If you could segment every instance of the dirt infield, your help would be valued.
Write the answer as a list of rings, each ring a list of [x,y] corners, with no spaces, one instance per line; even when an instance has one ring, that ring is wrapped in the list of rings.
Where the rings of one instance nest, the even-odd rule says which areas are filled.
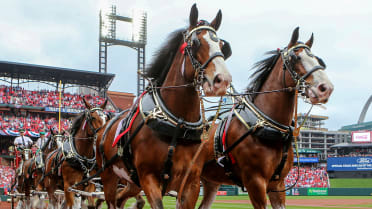
[[[0,200],[0,209],[10,209],[11,207],[11,203],[5,202],[1,202]]]
[[[372,199],[287,199],[286,201],[286,205],[289,206],[308,206],[323,207],[336,208],[340,207],[354,209],[371,209],[371,207],[363,207],[349,206],[352,205],[363,205],[372,204]],[[248,204],[252,203],[248,200],[215,200],[215,202],[224,203],[236,203]],[[269,201],[268,204],[270,204]]]

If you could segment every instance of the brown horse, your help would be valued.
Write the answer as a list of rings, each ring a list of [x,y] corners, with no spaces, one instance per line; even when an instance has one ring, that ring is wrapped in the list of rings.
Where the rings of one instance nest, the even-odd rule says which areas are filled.
[[[19,169],[21,170],[19,175],[15,174],[17,175],[15,179],[16,183],[16,189],[17,193],[23,193],[25,197],[20,197],[16,199],[18,199],[17,208],[23,208],[30,209],[31,205],[30,196],[30,189],[29,189],[33,184],[32,179],[33,178],[28,175],[29,169],[29,167],[31,167],[33,157],[32,156],[32,150],[30,149],[23,149],[21,150],[22,154],[22,159],[23,163],[21,164]]]
[[[45,163],[47,155],[54,150],[58,148],[58,143],[62,143],[64,139],[64,132],[61,134],[55,134],[52,129],[50,132],[51,133],[46,142],[40,149],[35,157],[34,158],[32,163],[31,161],[31,166],[28,173],[33,180],[33,186],[35,190],[35,191],[39,192],[44,190],[44,183],[43,179],[45,174]],[[32,208],[44,208],[44,200],[40,197],[45,197],[42,195],[37,194],[39,195],[34,195],[32,202]]]
[[[198,11],[195,4],[191,9],[188,28],[175,31],[161,50],[148,70],[146,76],[152,78],[148,89],[137,101],[130,112],[124,112],[112,119],[105,129],[98,134],[97,142],[97,165],[107,169],[100,175],[104,188],[105,198],[110,209],[116,208],[116,192],[119,177],[130,182],[120,195],[120,203],[124,204],[126,199],[137,194],[143,189],[152,208],[157,209],[163,208],[162,197],[169,190],[179,190],[181,182],[200,143],[200,136],[204,126],[200,110],[199,87],[202,87],[206,95],[224,95],[231,81],[231,76],[223,60],[232,55],[228,43],[218,38],[216,32],[220,25],[222,17],[221,10],[210,24],[206,21],[198,21]],[[184,195],[178,197],[184,203],[176,207],[180,208],[194,208],[198,197],[200,182],[199,178],[202,168],[202,164],[196,164],[191,170],[189,180],[184,189]],[[128,132],[120,141],[116,135],[122,128]],[[118,141],[117,145],[113,146]]]
[[[66,203],[65,207],[70,208],[74,205],[74,193],[70,192],[69,188],[94,172],[95,162],[95,149],[94,145],[96,137],[96,133],[105,125],[107,118],[103,111],[107,103],[107,99],[99,108],[94,108],[83,99],[87,110],[75,118],[70,131],[70,137],[63,143],[63,147],[53,152],[47,157],[46,170],[47,174],[44,181],[44,185],[47,189],[51,204],[55,207],[57,203],[54,193],[57,188],[64,189]],[[95,188],[93,184],[88,184],[88,186],[79,186],[78,189],[90,192],[94,192]],[[95,208],[93,198],[88,198],[89,203],[88,208]]]
[[[297,97],[296,90],[300,91],[313,104],[323,103],[327,102],[333,90],[333,86],[324,71],[325,65],[321,59],[313,55],[310,50],[313,43],[313,36],[304,44],[297,42],[299,28],[295,28],[291,40],[286,49],[269,52],[272,56],[256,64],[257,71],[252,75],[253,80],[246,92],[272,92],[264,94],[254,94],[249,98],[243,97],[237,98],[239,104],[235,106],[231,116],[224,119],[220,124],[211,128],[208,142],[201,153],[208,155],[208,160],[205,165],[201,176],[204,187],[204,193],[203,200],[199,208],[210,208],[220,184],[240,185],[247,189],[250,199],[255,209],[265,209],[267,202],[266,194],[268,194],[273,209],[280,209],[285,208],[285,188],[284,179],[292,167],[294,155],[292,145],[292,139],[296,132],[290,126],[295,112]],[[274,94],[273,90],[280,90]]]

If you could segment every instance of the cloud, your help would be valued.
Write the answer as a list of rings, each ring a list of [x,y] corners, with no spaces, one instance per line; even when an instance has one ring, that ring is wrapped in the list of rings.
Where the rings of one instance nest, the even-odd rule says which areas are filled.
[[[253,63],[263,58],[266,51],[286,46],[295,27],[300,26],[300,40],[305,41],[314,33],[315,39],[312,51],[326,62],[328,67],[326,71],[335,86],[335,90],[327,106],[327,110],[314,110],[314,113],[330,116],[326,126],[337,130],[340,126],[355,123],[364,104],[372,92],[370,81],[372,74],[372,56],[370,52],[372,44],[372,26],[369,22],[372,18],[372,2],[365,0],[357,3],[345,0],[339,1],[257,1],[237,0],[232,2],[223,0],[196,0],[199,10],[199,18],[212,20],[220,8],[224,16],[218,35],[231,43],[234,55],[226,62],[233,76],[233,82],[237,89],[242,90],[247,86]],[[1,29],[0,36],[1,60],[16,61],[94,71],[98,71],[98,15],[99,1],[76,1],[72,0],[56,1],[29,1],[14,0],[4,2],[0,10]],[[187,26],[190,7],[196,1],[144,0],[136,1],[113,1],[117,6],[118,14],[131,15],[131,8],[142,8],[148,12],[148,43],[146,47],[146,63],[150,62],[153,54],[161,45],[171,31]],[[126,47],[110,46],[109,51],[108,72],[117,74],[110,90],[130,92],[136,93],[136,75],[137,55],[134,50]],[[372,115],[369,110],[365,121],[372,121]],[[124,31],[120,31],[119,37],[125,36]],[[307,111],[304,104],[301,111]]]

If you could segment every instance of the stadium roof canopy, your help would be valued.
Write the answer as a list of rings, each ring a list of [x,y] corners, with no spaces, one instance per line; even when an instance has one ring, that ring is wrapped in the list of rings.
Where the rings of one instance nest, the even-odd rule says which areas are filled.
[[[70,69],[57,67],[46,66],[31,64],[20,63],[4,61],[0,61],[0,78],[9,78],[19,80],[42,81],[47,82],[56,83],[56,87],[61,79],[62,84],[66,84],[80,86],[93,87],[107,89],[110,85],[115,75],[107,73],[107,74],[96,72],[81,70]]]

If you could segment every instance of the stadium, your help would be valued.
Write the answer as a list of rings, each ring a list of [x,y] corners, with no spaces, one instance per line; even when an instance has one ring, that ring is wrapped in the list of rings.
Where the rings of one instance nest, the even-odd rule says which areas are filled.
[[[0,209],[16,208],[29,208],[25,205],[17,205],[27,192],[15,192],[20,183],[18,177],[26,174],[18,175],[19,163],[17,159],[21,154],[15,146],[15,139],[23,133],[35,143],[44,133],[48,139],[61,134],[67,137],[76,131],[76,119],[83,115],[92,118],[95,110],[101,108],[108,121],[117,118],[129,109],[134,119],[120,129],[114,131],[115,139],[131,129],[133,122],[142,110],[136,101],[153,88],[152,81],[144,76],[148,70],[146,50],[148,35],[148,13],[143,11],[135,11],[130,15],[120,15],[120,8],[113,5],[107,5],[99,11],[98,62],[97,70],[76,69],[60,66],[53,66],[8,60],[0,60]],[[295,143],[291,143],[289,149],[294,151],[294,161],[288,173],[283,179],[286,197],[285,204],[287,208],[372,208],[372,121],[365,121],[372,97],[368,91],[364,96],[366,100],[356,124],[344,124],[337,130],[329,130],[325,125],[330,117],[318,114],[297,113],[295,119],[300,131]],[[127,61],[137,65],[125,64],[134,68],[135,77],[125,78],[136,82],[136,90],[112,91],[112,84],[119,75],[110,72],[109,58],[118,47],[135,50],[135,58]],[[242,187],[233,179],[234,185],[220,184],[211,208],[258,208],[246,188]],[[221,101],[217,107],[218,99],[203,99],[211,120],[208,126],[223,123],[223,118],[215,113],[236,107],[232,104],[237,101],[241,106],[245,101],[232,100],[227,95],[226,100],[221,99],[226,105],[221,107]],[[166,208],[177,208],[179,197],[171,192],[163,193],[162,205]],[[88,196],[103,200],[105,199],[102,187],[97,185],[96,191],[75,190],[76,196]],[[118,38],[122,24],[130,25],[131,30],[129,39]],[[205,186],[201,181],[196,206],[200,205],[205,194]],[[137,197],[124,202],[125,208],[139,203]],[[142,188],[141,194],[146,200],[144,208],[151,208],[151,202]],[[85,122],[83,128],[90,126],[96,135],[102,127],[95,128],[92,122]],[[213,56],[228,58],[227,54],[222,47],[221,53]],[[172,159],[171,145],[167,145],[166,154]],[[30,196],[48,196],[45,190]],[[269,208],[276,208],[267,196],[266,201]],[[161,123],[155,130],[163,131],[165,125]],[[176,188],[187,188],[188,185],[182,182]],[[158,118],[172,121],[170,115]],[[176,139],[177,131],[167,136]],[[149,114],[156,118],[159,112],[154,111]],[[162,188],[169,183],[164,176]],[[44,201],[51,205],[52,200],[47,197]],[[189,137],[189,132],[185,130],[183,138]],[[103,204],[103,208],[110,208],[109,202]],[[35,157],[38,152],[36,147],[32,147]],[[130,181],[134,174],[128,172]],[[165,168],[161,175],[168,175]],[[60,202],[57,208],[61,208],[64,203]],[[233,115],[225,112],[226,118]],[[124,144],[119,141],[118,146],[125,146]],[[192,175],[186,171],[183,176]],[[89,135],[85,138],[98,138]],[[210,26],[201,25],[203,29]],[[81,202],[77,208],[83,207]],[[222,46],[229,42],[223,41]],[[203,105],[198,111],[204,109]],[[184,54],[189,53],[184,49]],[[159,103],[155,98],[155,104]],[[174,143],[169,140],[168,144]],[[231,171],[225,170],[226,174]]]

